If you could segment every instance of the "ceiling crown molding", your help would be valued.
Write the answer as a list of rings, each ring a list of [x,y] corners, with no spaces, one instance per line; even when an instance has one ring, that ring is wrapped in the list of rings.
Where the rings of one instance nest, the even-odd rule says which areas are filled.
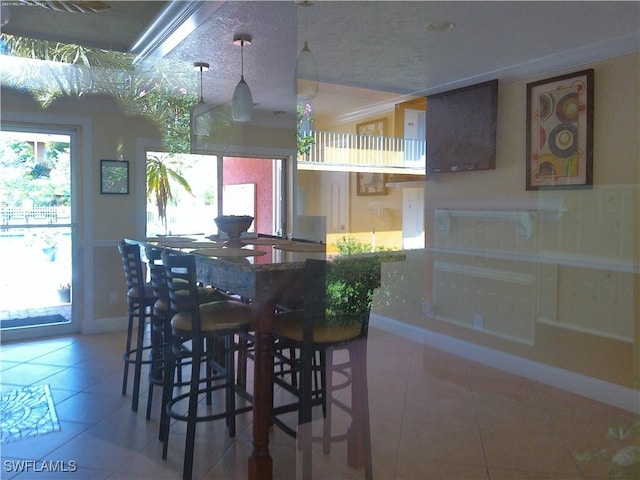
[[[135,54],[134,65],[150,56],[164,57],[225,3],[224,1],[171,1],[163,8],[146,30],[139,36],[130,49],[130,53]]]

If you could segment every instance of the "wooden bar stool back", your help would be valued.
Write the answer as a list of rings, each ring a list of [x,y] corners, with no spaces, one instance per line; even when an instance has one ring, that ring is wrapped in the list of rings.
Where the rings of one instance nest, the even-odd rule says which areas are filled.
[[[380,259],[374,254],[339,257],[330,261],[308,259],[305,264],[303,309],[286,311],[276,314],[274,325],[274,364],[273,383],[295,396],[298,401],[275,405],[272,409],[272,421],[286,433],[297,438],[303,454],[303,478],[311,478],[311,445],[313,441],[322,442],[324,454],[329,454],[331,443],[347,440],[348,464],[354,468],[364,468],[367,480],[372,478],[371,444],[369,422],[366,349],[370,310],[375,289],[381,284]],[[332,407],[338,407],[350,415],[352,422],[348,431],[332,434]],[[311,434],[312,410],[313,406],[322,406],[324,416],[322,437],[314,438]],[[298,426],[290,426],[278,416],[291,411],[298,411]],[[339,400],[338,390],[351,387],[350,406]],[[347,359],[339,364],[334,362],[334,352],[345,350]]]
[[[196,278],[195,259],[193,255],[173,255],[164,250],[162,256],[166,277],[171,315],[169,345],[166,350],[160,438],[163,442],[163,458],[167,457],[170,421],[174,419],[187,422],[184,457],[183,478],[190,479],[192,475],[196,425],[200,422],[225,419],[230,438],[235,436],[235,417],[239,413],[251,410],[251,406],[236,408],[235,375],[235,354],[237,349],[236,336],[247,331],[251,324],[252,316],[251,307],[240,301],[228,299],[202,303]],[[176,343],[180,343],[191,341],[191,377],[180,385],[174,379]],[[224,389],[224,408],[198,412],[199,399],[204,395],[206,399],[206,406],[211,405],[213,391]]]
[[[151,338],[146,336],[146,327],[151,317],[151,309],[154,302],[151,286],[145,283],[146,277],[139,246],[135,244],[128,244],[123,240],[118,245],[118,250],[121,256],[125,276],[128,319],[126,343],[123,355],[124,367],[122,387],[122,395],[126,395],[128,383],[129,367],[134,365],[134,372],[132,398],[132,410],[137,411],[139,401],[140,381],[143,365],[152,363],[152,358],[144,359],[144,352],[151,352]],[[134,329],[136,333],[135,344],[132,344]]]

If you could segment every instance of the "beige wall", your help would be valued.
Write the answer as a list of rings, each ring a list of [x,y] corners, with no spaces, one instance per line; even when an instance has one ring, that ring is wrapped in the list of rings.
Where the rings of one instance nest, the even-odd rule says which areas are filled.
[[[640,179],[640,152],[637,134],[639,129],[638,54],[633,54],[589,65],[595,69],[594,187],[586,190],[525,191],[525,113],[526,83],[537,78],[500,85],[496,171],[440,175],[426,187],[428,250],[426,254],[426,292],[428,317],[418,321],[426,328],[547,364],[627,386],[636,386],[638,358],[634,350],[638,326],[638,183]],[[524,217],[531,227],[529,235],[524,233],[518,217],[499,216],[505,210]],[[475,315],[483,316],[483,332],[473,328]],[[554,213],[544,214],[540,211],[550,205],[560,209]],[[539,78],[546,78],[566,72],[552,72]]]
[[[386,266],[389,284],[403,278],[412,302],[377,302],[375,312],[431,331],[541,363],[630,387],[638,384],[640,358],[638,354],[640,229],[639,218],[640,149],[638,135],[640,130],[639,55],[635,53],[563,71],[548,72],[537,77],[499,84],[496,170],[441,174],[425,183],[426,251],[411,253],[411,260],[402,265]],[[526,121],[526,83],[587,68],[594,68],[594,188],[532,192],[525,189]],[[394,218],[386,223],[377,217],[371,202],[388,204],[397,211],[401,206],[400,190],[393,189],[387,197],[356,197],[353,178],[350,189],[350,230],[363,241],[371,240],[371,227],[375,224],[378,241],[386,235],[391,243],[401,227]],[[307,172],[301,178],[307,181],[320,174]],[[355,124],[341,127],[341,131],[355,131]],[[335,128],[324,124],[315,126],[321,129]]]
[[[496,171],[442,175],[426,188],[428,237],[434,250],[428,253],[427,271],[432,289],[426,293],[433,314],[426,322],[427,327],[555,366],[628,386],[634,386],[639,372],[634,370],[634,339],[638,326],[637,308],[638,254],[638,185],[640,178],[638,138],[639,125],[638,54],[633,54],[589,65],[595,69],[594,92],[594,187],[586,190],[525,191],[525,112],[526,84],[539,78],[500,85]],[[518,221],[490,219],[490,211],[502,209],[533,214],[531,235],[527,238],[518,232]],[[463,209],[461,216],[447,218],[450,231],[438,224],[437,213],[446,212],[448,208]],[[465,216],[463,210],[476,208],[484,202],[486,217]],[[486,333],[473,330],[474,313],[482,314]],[[541,214],[540,209],[553,204],[560,208],[556,216]],[[545,78],[566,72],[554,72],[540,77]]]

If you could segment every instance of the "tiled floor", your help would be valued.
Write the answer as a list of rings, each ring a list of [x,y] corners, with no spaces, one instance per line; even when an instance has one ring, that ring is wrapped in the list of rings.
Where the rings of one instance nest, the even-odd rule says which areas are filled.
[[[626,445],[639,443],[636,435],[619,442],[604,437],[610,426],[638,421],[633,415],[436,350],[374,329],[369,340],[369,381],[374,479],[506,480],[609,479],[612,455]],[[172,428],[168,459],[161,460],[161,445],[158,439],[158,394],[150,421],[145,420],[146,392],[142,392],[139,412],[131,412],[131,396],[121,397],[123,333],[63,337],[1,345],[1,389],[5,391],[32,384],[50,384],[62,431],[1,445],[2,479],[37,479],[62,478],[103,479],[172,479],[181,477],[184,427],[180,424]],[[238,437],[234,440],[227,439],[222,421],[198,426],[195,457],[196,479],[246,478],[248,457],[251,451],[251,413],[238,418]],[[346,464],[346,448],[337,442],[327,457],[314,445],[313,477],[321,479],[363,478],[363,470],[351,470]],[[300,466],[293,441],[274,428],[271,445],[276,479],[300,477]],[[608,449],[608,455],[589,462],[579,461],[580,455],[596,449]],[[29,469],[18,474],[19,466]],[[67,471],[78,469],[73,476]],[[27,464],[18,460],[34,460]]]

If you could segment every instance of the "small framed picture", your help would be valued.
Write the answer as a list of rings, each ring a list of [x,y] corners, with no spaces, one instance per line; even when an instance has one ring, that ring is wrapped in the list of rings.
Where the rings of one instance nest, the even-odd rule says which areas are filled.
[[[357,172],[357,196],[368,196],[387,195],[386,176],[384,173],[366,172]]]
[[[527,123],[526,190],[533,190],[593,186],[593,115],[594,93],[593,86],[594,70],[590,69],[527,84]]]
[[[100,186],[102,194],[129,194],[129,162],[122,160],[100,160]]]
[[[386,130],[386,118],[377,119],[361,123],[356,125],[356,133],[360,135],[385,136]]]

